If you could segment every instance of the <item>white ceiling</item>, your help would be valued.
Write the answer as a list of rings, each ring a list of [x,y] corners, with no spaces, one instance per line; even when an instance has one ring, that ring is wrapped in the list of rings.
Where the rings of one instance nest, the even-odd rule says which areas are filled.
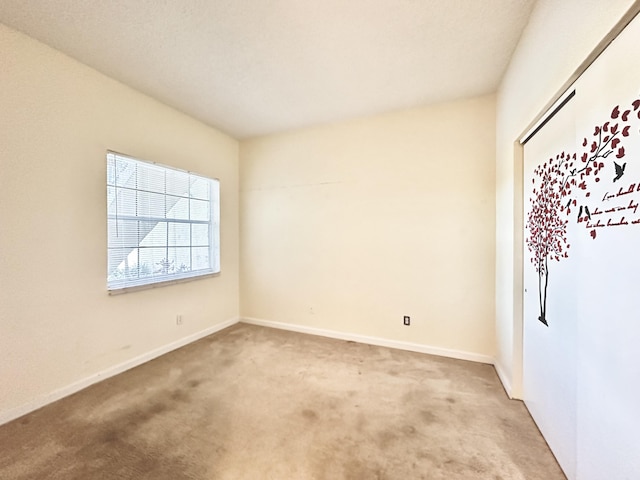
[[[92,67],[239,139],[388,111],[475,96],[495,92],[536,0],[1,0],[0,21],[62,51]]]

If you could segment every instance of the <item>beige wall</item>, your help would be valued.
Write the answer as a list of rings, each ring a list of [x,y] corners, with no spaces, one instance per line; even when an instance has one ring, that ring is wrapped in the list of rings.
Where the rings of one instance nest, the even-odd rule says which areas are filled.
[[[495,96],[382,115],[350,122],[250,140],[241,144],[241,315],[245,317],[413,343],[457,351],[492,356],[494,352],[495,116]],[[411,315],[412,326],[402,326],[403,315]]]
[[[496,233],[496,303],[497,367],[508,390],[518,398],[521,394],[522,336],[519,299],[514,297],[514,286],[517,293],[521,284],[521,267],[517,251],[514,247],[514,228],[519,227],[513,218],[521,216],[514,203],[514,196],[520,196],[516,153],[514,143],[573,73],[634,2],[630,0],[562,0],[538,0],[527,27],[516,50],[498,92],[497,102]]]
[[[239,316],[238,248],[238,143],[233,139],[187,117],[23,35],[0,25],[0,222],[0,414],[21,407],[59,389],[116,365]],[[221,179],[222,211],[222,273],[220,277],[109,297],[106,288],[106,152],[107,148]],[[182,313],[184,324],[177,327],[175,317]]]

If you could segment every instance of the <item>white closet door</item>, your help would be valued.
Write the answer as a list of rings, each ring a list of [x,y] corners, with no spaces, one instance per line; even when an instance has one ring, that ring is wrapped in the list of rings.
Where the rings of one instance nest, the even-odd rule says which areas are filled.
[[[575,161],[575,127],[574,109],[577,98],[574,97],[524,145],[524,209],[525,231],[524,259],[523,392],[524,401],[563,469],[569,478],[575,478],[576,462],[576,330],[575,299],[577,292],[569,286],[575,283],[577,258],[575,250],[569,239],[573,234],[574,225],[570,220],[577,216],[576,205],[570,204],[567,193],[571,191],[570,167]]]
[[[581,273],[572,287],[576,292],[578,324],[577,389],[577,479],[582,480],[600,480],[606,478],[627,480],[640,479],[640,18],[636,18],[582,76],[579,83],[580,101],[576,103],[576,125],[578,145],[587,160],[597,156],[599,169],[598,176],[585,176],[584,204],[589,206],[590,217],[581,222],[577,238],[581,248]]]
[[[576,96],[525,145],[525,226],[523,387],[525,403],[570,480],[636,479],[640,476],[640,268],[640,18],[636,18],[612,43],[575,84]]]

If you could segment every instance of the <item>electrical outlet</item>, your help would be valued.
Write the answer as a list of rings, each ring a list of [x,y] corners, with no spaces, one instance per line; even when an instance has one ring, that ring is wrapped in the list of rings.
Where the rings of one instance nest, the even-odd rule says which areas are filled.
[[[182,315],[181,314],[177,314],[179,315],[176,315],[176,325],[182,325],[183,321]]]
[[[410,316],[404,316],[404,317],[403,321],[405,326],[409,326],[410,324]]]

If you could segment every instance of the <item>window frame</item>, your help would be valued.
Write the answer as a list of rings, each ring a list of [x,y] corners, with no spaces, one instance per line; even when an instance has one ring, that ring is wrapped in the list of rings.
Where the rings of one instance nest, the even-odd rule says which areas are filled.
[[[107,177],[105,182],[107,189],[107,276],[107,290],[110,295],[163,286],[217,276],[221,271],[220,238],[220,180],[176,167],[140,159],[130,155],[108,150],[106,154]],[[156,201],[152,206],[164,208],[163,216],[142,215],[138,203],[139,195],[162,197],[163,204]],[[158,262],[153,257],[151,274],[140,276],[142,266],[148,271],[149,263],[141,263],[140,252],[146,249],[165,250],[165,257]],[[180,245],[175,238],[170,239],[170,225],[189,225],[188,233],[189,245]],[[135,186],[119,182],[118,160],[135,169]],[[126,214],[126,206],[118,207],[118,199],[122,199],[125,190],[136,197],[134,214]],[[207,267],[194,269],[194,250],[207,248]],[[193,225],[208,225],[205,245],[195,243]],[[150,173],[154,170],[163,175],[163,191],[153,190],[149,185],[152,180]],[[191,205],[207,201],[208,215],[207,220],[195,218],[196,214]],[[144,245],[145,240],[154,241],[156,227],[164,226],[166,240],[161,244]],[[179,202],[184,208],[184,199],[187,204],[188,218],[179,218],[170,212]],[[187,249],[189,258],[188,267],[183,262],[178,269],[171,257],[178,260],[178,249],[184,254]],[[207,198],[194,194],[194,185],[198,181],[202,192],[208,191]],[[179,181],[186,182],[187,192],[175,193]],[[113,233],[129,224],[129,235]],[[122,256],[121,262],[114,266],[112,256]],[[112,277],[117,269],[124,277],[119,278]],[[133,225],[135,225],[135,242],[131,241]],[[129,266],[129,258],[134,254],[135,263]],[[146,232],[141,234],[140,224],[145,224]],[[171,262],[172,272],[163,272]],[[169,181],[172,176],[179,178],[173,184]],[[113,241],[120,237],[120,245]],[[173,203],[168,208],[167,198]],[[151,209],[151,202],[145,206]],[[204,179],[206,188],[202,189]],[[200,238],[204,230],[200,229]],[[147,172],[141,176],[139,172]]]

